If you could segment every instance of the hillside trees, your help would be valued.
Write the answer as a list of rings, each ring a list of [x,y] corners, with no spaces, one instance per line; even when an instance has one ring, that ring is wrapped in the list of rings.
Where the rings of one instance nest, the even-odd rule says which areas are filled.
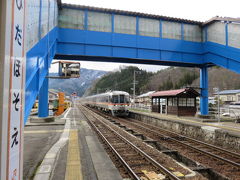
[[[137,67],[131,66],[127,66],[129,67],[121,67],[119,71],[113,72],[107,74],[97,81],[91,91],[91,95],[92,94],[102,93],[108,90],[116,90],[125,91],[131,94],[133,94],[133,89],[132,91],[133,83],[133,77],[134,71],[139,71],[142,73],[136,73],[136,83],[137,81],[136,88],[136,95],[140,94],[141,90],[141,87],[144,87],[147,83],[149,79],[153,74],[153,73],[142,70],[141,70]]]
[[[141,71],[141,74],[136,74],[136,81],[138,82],[136,85],[136,95],[137,95],[151,91],[178,89],[186,87],[199,87],[199,68],[170,67],[159,71],[155,73],[150,73],[133,66],[128,67],[121,67],[119,71],[113,72],[107,74],[97,81],[94,84],[89,92],[92,92],[89,94],[94,94],[104,92],[107,90],[120,90],[128,92],[132,95],[133,93],[132,89],[133,85],[133,75],[134,71]],[[240,89],[240,75],[222,68],[217,67],[213,67],[208,69],[209,75],[209,89],[210,97],[212,94],[212,87],[218,87],[222,90],[227,89]]]

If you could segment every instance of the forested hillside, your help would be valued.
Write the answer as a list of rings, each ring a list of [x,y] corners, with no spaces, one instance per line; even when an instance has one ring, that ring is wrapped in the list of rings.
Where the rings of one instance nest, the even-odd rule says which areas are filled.
[[[141,73],[136,75],[136,80],[138,83],[136,86],[136,95],[144,93],[148,91],[157,90],[162,90],[177,89],[189,86],[199,88],[199,68],[190,68],[174,67],[170,67],[154,73],[143,71],[136,67],[131,66],[129,67],[122,67],[119,71],[107,73],[101,78],[95,81],[92,86],[88,89],[84,95],[88,95],[93,94],[104,92],[108,90],[120,90],[128,92],[133,95],[132,86],[133,88],[133,75],[134,71],[141,71]],[[222,68],[218,67],[209,68],[209,92],[212,96],[213,88],[218,86],[220,90],[229,89],[240,89],[240,75]]]
[[[174,67],[170,67],[159,71],[152,76],[146,86],[144,90],[162,90],[177,89],[188,86],[191,86],[194,80],[196,80],[199,76],[199,69],[197,68],[190,68]]]
[[[119,71],[114,72],[110,72],[106,74],[101,78],[96,81],[92,86],[85,94],[86,95],[100,93],[104,92],[108,90],[120,90],[128,92],[132,95],[133,81],[133,77],[134,71],[138,71],[138,73],[136,73],[136,83],[137,81],[136,90],[136,94],[140,94],[141,88],[145,87],[149,80],[153,75],[153,73],[151,73],[141,70],[137,67],[130,66],[128,67],[121,67]]]

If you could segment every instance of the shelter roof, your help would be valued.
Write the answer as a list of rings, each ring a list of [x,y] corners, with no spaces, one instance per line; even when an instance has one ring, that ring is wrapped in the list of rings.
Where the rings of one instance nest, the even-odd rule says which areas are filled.
[[[153,97],[163,97],[176,96],[182,93],[191,92],[197,95],[198,97],[199,95],[199,93],[193,89],[191,88],[187,88],[183,89],[172,90],[164,91],[158,91],[150,95]]]

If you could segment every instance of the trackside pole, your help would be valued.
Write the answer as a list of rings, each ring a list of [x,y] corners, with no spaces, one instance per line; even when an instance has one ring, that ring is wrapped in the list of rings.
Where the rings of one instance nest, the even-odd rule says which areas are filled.
[[[200,109],[201,115],[208,115],[208,70],[206,66],[205,66],[200,69],[200,86],[201,90],[200,103]]]
[[[39,103],[38,108],[38,116],[41,117],[47,117],[49,115],[48,106],[48,78],[45,78],[43,83],[40,89],[38,98],[39,102],[37,103]]]

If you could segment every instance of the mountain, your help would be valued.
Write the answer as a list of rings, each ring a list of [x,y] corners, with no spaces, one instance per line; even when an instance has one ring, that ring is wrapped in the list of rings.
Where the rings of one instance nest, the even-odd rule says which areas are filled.
[[[238,74],[229,70],[223,68],[217,67],[213,67],[208,70],[209,87],[209,93],[211,96],[214,92],[213,93],[213,88],[218,87],[220,91],[223,90],[240,89],[240,74]],[[200,79],[198,77],[197,79],[193,81],[192,86],[199,86]]]
[[[49,81],[49,89],[55,89],[66,93],[66,95],[70,95],[73,92],[77,92],[77,94],[78,96],[82,96],[86,90],[87,89],[88,89],[95,80],[101,78],[104,74],[108,73],[106,71],[94,70],[89,69],[81,68],[80,72],[80,76],[79,78],[63,79],[54,79],[50,78]],[[50,73],[49,77],[50,76],[57,76],[57,73]]]
[[[128,66],[124,67],[124,66],[119,69],[119,70],[114,72],[110,72],[106,74],[101,78],[95,81],[91,87],[85,92],[84,96],[87,96],[92,94],[96,94],[104,92],[108,90],[118,90],[125,91],[131,94],[133,93],[133,78],[134,72],[135,70],[136,89],[135,91],[138,95],[141,91],[141,87],[145,87],[149,79],[153,74],[153,73],[145,71],[146,70],[141,70],[137,67],[132,66]]]
[[[170,68],[163,69],[154,74],[149,80],[144,89],[143,88],[144,91],[153,90],[164,90],[177,89],[188,86],[191,86],[194,80],[196,80],[199,76],[199,69],[197,68],[193,68],[173,67],[168,67]]]
[[[136,95],[155,90],[155,91],[164,90],[177,89],[187,87],[195,87],[198,91],[200,86],[199,84],[200,80],[200,72],[199,68],[170,67],[159,71],[155,73],[151,73],[141,70],[136,67],[131,66],[129,67],[122,67],[119,71],[115,72],[110,72],[95,81],[92,86],[88,89],[84,95],[88,95],[103,92],[107,90],[120,90],[128,92],[133,95],[132,87],[133,87],[133,71],[141,71],[141,73],[136,75],[136,81],[139,81],[136,85]],[[213,88],[218,86],[220,90],[231,89],[240,89],[240,75],[225,69],[216,66],[208,69],[209,87],[209,91],[210,97],[213,93]]]

